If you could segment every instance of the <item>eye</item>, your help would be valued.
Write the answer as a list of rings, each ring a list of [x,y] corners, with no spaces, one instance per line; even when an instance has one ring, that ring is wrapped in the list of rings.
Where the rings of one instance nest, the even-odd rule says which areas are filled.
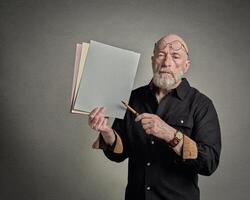
[[[166,55],[162,53],[158,53],[157,56],[157,58],[164,58],[165,56]]]
[[[172,54],[172,57],[175,59],[179,59],[180,57],[180,55],[176,54]]]

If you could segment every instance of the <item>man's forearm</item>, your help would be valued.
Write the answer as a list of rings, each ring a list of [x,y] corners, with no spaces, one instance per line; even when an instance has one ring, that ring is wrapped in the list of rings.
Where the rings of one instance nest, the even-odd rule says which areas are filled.
[[[103,138],[106,144],[110,145],[111,147],[114,143],[115,141],[115,134],[113,129],[110,129],[109,133],[108,134],[106,133],[101,132]]]
[[[110,143],[106,142],[103,135],[100,132],[99,136],[93,144],[92,146],[94,149],[98,149],[102,148],[100,144],[100,143],[101,137],[102,139],[105,143],[105,144],[110,146],[114,146],[114,149],[112,150],[114,153],[118,153],[119,154],[123,153],[123,144],[121,139],[118,133],[116,133],[116,131],[112,129],[112,131],[114,135],[114,141]]]

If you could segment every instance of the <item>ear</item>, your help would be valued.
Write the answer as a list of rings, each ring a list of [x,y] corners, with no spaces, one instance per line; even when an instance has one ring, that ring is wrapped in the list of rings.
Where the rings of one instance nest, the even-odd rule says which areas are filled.
[[[184,73],[186,73],[188,71],[191,64],[191,62],[188,58],[184,67]]]
[[[154,56],[152,54],[151,59],[151,60],[152,65],[155,61],[154,60]]]

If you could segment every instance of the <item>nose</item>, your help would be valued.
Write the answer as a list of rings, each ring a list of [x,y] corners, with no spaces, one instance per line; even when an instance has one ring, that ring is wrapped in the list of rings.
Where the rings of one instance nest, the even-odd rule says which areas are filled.
[[[172,65],[173,60],[172,59],[170,55],[166,55],[164,62],[164,65],[167,67],[171,67]]]

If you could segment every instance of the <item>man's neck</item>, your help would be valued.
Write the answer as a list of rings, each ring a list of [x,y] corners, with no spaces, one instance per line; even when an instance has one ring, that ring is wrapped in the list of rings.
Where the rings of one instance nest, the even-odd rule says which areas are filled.
[[[156,93],[156,97],[159,104],[161,100],[170,92],[171,92],[171,90],[161,89],[159,89]]]
[[[156,91],[156,97],[159,104],[161,100],[169,93],[174,89],[176,88],[180,85],[181,81],[181,80],[172,87],[168,89],[164,89],[158,88],[158,91]]]

